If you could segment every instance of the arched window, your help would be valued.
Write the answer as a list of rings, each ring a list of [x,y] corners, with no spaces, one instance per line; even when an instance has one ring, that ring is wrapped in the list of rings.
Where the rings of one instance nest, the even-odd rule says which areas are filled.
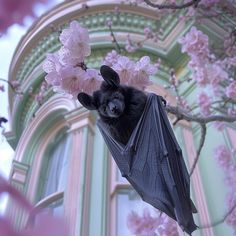
[[[39,183],[38,199],[38,203],[35,205],[39,205],[43,207],[49,208],[56,214],[63,214],[63,198],[67,180],[68,169],[70,157],[70,148],[71,140],[70,135],[63,133],[58,135],[58,136],[52,146],[51,144],[48,149],[45,153],[44,160],[42,166]]]

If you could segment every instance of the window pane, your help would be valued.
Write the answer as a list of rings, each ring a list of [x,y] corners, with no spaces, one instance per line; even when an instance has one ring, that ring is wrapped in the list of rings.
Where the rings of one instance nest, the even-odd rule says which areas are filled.
[[[69,158],[70,136],[65,136],[55,144],[53,149],[49,152],[48,158],[49,158],[44,186],[42,197],[43,198],[55,192],[62,191],[65,189],[65,185],[66,185],[69,160]]]

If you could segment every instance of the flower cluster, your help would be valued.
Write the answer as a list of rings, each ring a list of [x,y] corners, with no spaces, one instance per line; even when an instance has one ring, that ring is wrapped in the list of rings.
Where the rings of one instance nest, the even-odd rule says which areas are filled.
[[[60,36],[60,42],[63,44],[59,51],[48,55],[43,65],[43,69],[47,74],[45,78],[48,84],[52,85],[55,91],[65,93],[70,95],[75,98],[79,92],[85,92],[91,94],[93,91],[98,89],[102,80],[102,79],[97,70],[93,69],[87,69],[84,63],[85,58],[90,55],[91,51],[89,44],[89,37],[88,30],[80,26],[78,22],[74,21],[70,23],[70,27],[63,30]]]
[[[60,36],[60,42],[63,44],[59,51],[47,55],[47,57],[43,65],[43,69],[47,74],[45,78],[48,84],[52,85],[55,91],[68,94],[75,98],[79,92],[84,92],[91,94],[100,87],[102,78],[98,71],[94,69],[88,69],[84,63],[85,58],[90,55],[91,49],[88,43],[89,41],[89,37],[87,29],[83,28],[76,21],[72,21],[68,29],[63,30]],[[140,89],[144,89],[151,83],[149,77],[157,72],[158,64],[152,65],[148,56],[142,57],[139,61],[135,62],[129,59],[128,57],[120,55],[114,50],[107,54],[104,60],[104,64],[111,66],[120,75],[121,83],[136,87]]]
[[[232,188],[232,186],[235,186],[236,182],[236,165],[233,160],[233,156],[235,156],[236,154],[236,150],[234,149],[231,150],[226,147],[227,146],[221,145],[215,149],[215,156],[217,160],[219,165],[222,167],[225,173],[225,181],[228,186],[228,187]],[[231,211],[231,209],[233,209],[231,213],[227,216],[226,221],[226,223],[230,225],[235,229],[236,221],[236,209],[234,209],[236,204],[236,197],[235,193],[232,189],[228,192],[226,200],[227,204],[227,212]],[[236,230],[234,233],[236,234]]]
[[[210,114],[211,101],[211,97],[208,96],[205,92],[201,92],[198,96],[198,100],[197,101],[200,107],[200,110],[202,114],[206,116]]]
[[[138,88],[142,90],[146,88],[147,86],[151,84],[149,77],[157,72],[158,68],[158,64],[152,65],[154,64],[151,64],[150,58],[147,56],[142,57],[139,61],[135,62],[129,59],[128,57],[119,55],[114,51],[110,51],[112,52],[108,53],[104,60],[105,64],[112,67],[119,75],[122,84],[124,84]]]
[[[142,217],[135,212],[133,210],[128,216],[127,221],[127,225],[129,229],[134,235],[141,236],[154,236],[161,235],[176,236],[180,234],[178,234],[176,222],[163,213],[161,215],[159,211],[155,215],[157,216],[151,216],[150,211],[146,209],[144,209]]]
[[[40,235],[49,236],[53,235],[62,236],[67,236],[69,232],[66,223],[64,219],[60,218],[54,216],[48,212],[42,211],[32,206],[24,196],[20,192],[10,185],[7,180],[0,176],[0,194],[7,192],[10,196],[21,208],[25,210],[25,213],[29,214],[28,222],[34,222],[33,226],[28,224],[27,228],[19,231],[16,231],[11,221],[5,216],[0,216],[0,235],[9,236],[42,236]]]
[[[202,89],[207,91],[202,91],[198,98],[198,104],[203,115],[210,115],[212,103],[217,99],[222,98],[223,101],[225,96],[229,98],[232,98],[236,96],[236,83],[234,79],[232,79],[229,73],[228,67],[235,67],[236,63],[234,57],[228,57],[223,60],[216,60],[216,55],[210,54],[208,36],[206,35],[195,27],[192,27],[188,33],[184,37],[180,38],[179,42],[182,47],[182,52],[186,52],[190,56],[190,60],[188,65],[192,72],[192,80],[196,82],[197,86]],[[225,91],[222,90],[222,86],[226,87]],[[213,1],[209,1],[209,3]]]
[[[2,32],[4,33],[7,29],[7,28],[16,23],[21,24],[23,24],[24,18],[28,15],[34,16],[34,11],[33,9],[35,4],[40,2],[44,3],[48,1],[46,0],[30,0],[32,1],[24,0],[3,0],[1,1],[0,14],[0,23],[1,21],[0,28],[0,33]]]
[[[220,0],[202,0],[200,3],[200,5],[205,6],[203,7],[209,8],[213,7],[215,4],[219,3]]]

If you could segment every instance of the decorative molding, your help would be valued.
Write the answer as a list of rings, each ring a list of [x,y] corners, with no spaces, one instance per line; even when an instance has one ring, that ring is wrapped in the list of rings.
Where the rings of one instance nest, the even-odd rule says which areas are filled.
[[[195,169],[191,177],[191,181],[194,191],[196,208],[198,209],[198,214],[199,220],[202,225],[209,224],[211,223],[210,213],[207,206],[207,203],[202,182],[200,171],[198,165],[196,165]],[[184,139],[186,151],[188,158],[189,166],[193,166],[192,165],[196,156],[196,151],[193,138],[192,129],[188,128],[184,128],[182,131]],[[214,236],[214,233],[213,228],[205,228],[207,229],[202,229],[202,231],[201,235],[206,236]]]
[[[83,127],[84,127],[88,126],[93,134],[95,133],[94,129],[94,125],[96,120],[95,114],[94,113],[89,111],[83,107],[81,106],[78,108],[70,112],[65,115],[65,118],[70,128],[68,131],[69,132],[77,131]]]

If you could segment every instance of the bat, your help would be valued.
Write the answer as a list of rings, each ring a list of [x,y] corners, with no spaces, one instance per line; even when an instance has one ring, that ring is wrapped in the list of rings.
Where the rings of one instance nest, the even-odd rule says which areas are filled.
[[[197,227],[194,222],[193,215],[197,211],[190,197],[190,178],[183,158],[181,149],[175,137],[166,113],[164,100],[162,97],[152,93],[148,93],[142,113],[140,113],[139,118],[135,125],[126,142],[123,142],[116,137],[111,129],[112,123],[108,122],[100,113],[100,109],[104,110],[102,103],[97,97],[96,93],[104,93],[103,88],[102,91],[96,92],[93,97],[82,93],[78,95],[78,99],[83,105],[89,109],[97,109],[101,118],[97,122],[100,131],[123,177],[125,177],[145,202],[149,203],[154,207],[163,212],[176,221],[177,221],[181,228],[190,235]],[[116,93],[119,88],[118,74],[112,70],[109,73],[109,68],[103,66],[100,71],[105,81],[112,81],[107,83],[112,86],[112,92]],[[125,112],[124,108],[121,112]]]

